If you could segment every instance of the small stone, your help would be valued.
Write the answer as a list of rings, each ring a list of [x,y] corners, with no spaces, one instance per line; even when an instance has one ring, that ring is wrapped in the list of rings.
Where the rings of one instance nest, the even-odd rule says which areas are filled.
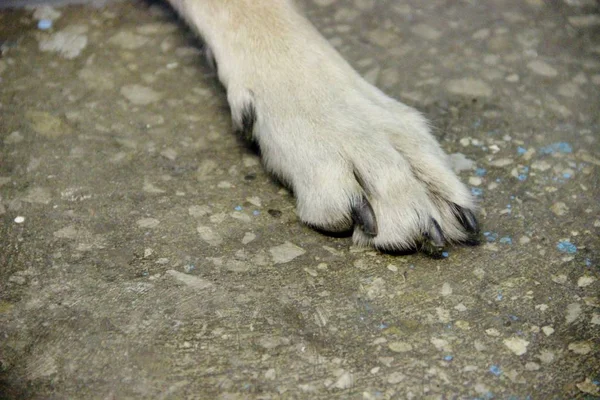
[[[594,313],[591,318],[590,323],[594,325],[600,325],[600,314],[596,313]]]
[[[509,165],[513,163],[514,161],[513,159],[509,158],[502,158],[489,162],[490,167],[491,166],[498,167],[504,167]]]
[[[558,216],[562,216],[566,214],[569,210],[568,206],[563,202],[555,202],[550,208],[553,213]]]
[[[72,130],[67,124],[63,122],[61,118],[55,116],[47,112],[30,110],[25,112],[25,117],[34,131],[43,136],[50,138],[57,138],[64,135],[70,134]]]
[[[449,155],[451,165],[454,172],[459,173],[465,170],[469,170],[473,168],[475,164],[472,160],[468,159],[464,154],[460,153],[454,153]]]
[[[10,134],[4,139],[4,144],[8,145],[12,144],[16,144],[24,140],[24,138],[19,131],[15,131]]]
[[[153,228],[157,227],[160,223],[160,221],[156,219],[152,218],[144,218],[137,221],[136,222],[137,225],[142,228]]]
[[[541,367],[538,363],[532,362],[527,362],[525,366],[525,369],[529,371],[536,371],[540,369]]]
[[[274,264],[280,264],[289,262],[298,257],[306,253],[304,249],[294,244],[289,242],[285,242],[284,244],[270,248],[269,251],[272,256]]]
[[[583,342],[574,342],[569,344],[568,347],[569,350],[577,354],[584,355],[588,354],[592,351],[592,347],[589,342],[581,341]]]
[[[391,373],[387,378],[387,383],[392,384],[397,384],[405,380],[406,379],[406,375],[398,371]]]
[[[531,242],[531,240],[530,238],[526,236],[521,236],[523,237],[519,238],[519,242],[522,246],[523,245],[527,244]]]
[[[139,48],[143,46],[150,40],[146,37],[126,31],[121,31],[108,39],[108,43],[122,48],[128,50],[134,50]]]
[[[463,312],[467,310],[467,307],[462,303],[460,303],[453,308],[460,312]]]
[[[121,88],[120,93],[128,100],[135,105],[147,105],[158,101],[162,98],[161,94],[146,86],[135,84],[126,85]]]
[[[529,342],[521,338],[517,337],[511,337],[503,340],[504,345],[515,354],[519,356],[525,354],[527,351],[527,347],[529,344]]]
[[[442,285],[441,294],[443,296],[448,296],[452,294],[453,290],[450,284],[449,283],[445,283]]]
[[[346,389],[351,388],[354,384],[354,379],[352,374],[346,371],[345,371],[338,379],[334,384],[333,386],[338,389]]]
[[[83,34],[89,29],[84,25],[73,25],[67,27],[64,29],[47,36],[45,35],[39,39],[39,50],[45,52],[56,52],[66,59],[74,59],[80,55],[87,45],[88,41],[87,35]]]
[[[539,356],[538,357],[542,363],[547,364],[549,364],[553,362],[555,358],[555,357],[554,353],[548,350],[542,350]]]
[[[15,216],[14,222],[18,224],[20,224],[24,222],[25,221],[25,217],[21,216],[17,216],[16,218]]]
[[[501,335],[499,331],[497,329],[493,328],[490,328],[485,330],[486,334],[493,337],[499,337]]]
[[[554,68],[545,62],[540,60],[534,60],[527,64],[527,67],[535,73],[542,76],[547,77],[555,77],[558,75],[558,71]]]
[[[242,237],[242,243],[245,245],[251,242],[256,239],[256,234],[255,234],[251,232],[246,232],[244,235],[243,239]]]
[[[395,341],[397,342],[392,342],[388,344],[388,348],[392,351],[394,352],[401,353],[408,352],[413,350],[413,346],[409,343],[400,341]]]
[[[567,276],[563,274],[558,274],[560,275],[552,275],[551,278],[552,281],[559,284],[565,284],[567,281]]]
[[[205,216],[211,213],[211,208],[208,206],[204,205],[200,206],[199,205],[189,206],[188,211],[189,215],[198,218]]]
[[[572,303],[567,306],[567,313],[565,319],[567,324],[571,324],[572,323],[576,320],[578,319],[582,312],[582,308],[580,304],[576,303]]]
[[[29,190],[26,196],[21,200],[28,203],[44,204],[48,204],[52,201],[52,197],[49,190],[45,188],[37,187]]]
[[[579,278],[577,283],[579,287],[585,287],[589,286],[595,282],[596,280],[596,278],[592,276],[586,275],[584,275]]]
[[[600,393],[600,386],[593,381],[588,378],[587,378],[583,381],[585,382],[577,383],[576,385],[579,390],[583,392],[591,395],[596,396]]]
[[[480,186],[482,183],[482,178],[476,176],[472,176],[471,178],[470,176],[468,181],[470,185],[475,186]]]
[[[555,330],[554,329],[553,327],[549,326],[546,326],[542,327],[542,330],[546,336],[549,336],[553,334]]]
[[[215,232],[211,228],[207,226],[202,226],[197,226],[197,231],[200,235],[201,239],[207,243],[213,246],[218,246],[224,241],[219,234]]]
[[[471,97],[487,97],[491,96],[493,92],[491,87],[485,82],[479,79],[465,78],[462,79],[450,80],[447,85],[448,91],[452,93],[457,95],[461,95]]]
[[[211,282],[196,276],[187,274],[173,270],[168,270],[166,273],[174,278],[178,281],[193,289],[199,290],[203,290],[215,286]]]
[[[428,40],[435,40],[439,39],[442,35],[442,33],[434,28],[428,25],[422,23],[412,26],[411,31],[416,35]]]
[[[14,274],[8,278],[8,280],[10,283],[14,283],[19,285],[23,285],[26,283],[26,279],[25,277],[20,275]]]
[[[587,14],[589,15],[572,16],[568,18],[569,23],[575,27],[580,28],[588,28],[593,27],[600,26],[600,15],[594,14]]]

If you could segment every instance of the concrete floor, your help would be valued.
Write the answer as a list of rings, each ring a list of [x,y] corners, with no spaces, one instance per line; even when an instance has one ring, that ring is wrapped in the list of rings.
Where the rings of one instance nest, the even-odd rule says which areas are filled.
[[[199,43],[164,5],[136,2],[109,3],[103,6],[72,6],[50,10],[0,10],[0,359],[0,398],[5,399],[534,399],[599,398],[600,394],[600,215],[599,165],[600,18],[596,1],[472,0],[303,0],[307,15],[369,81],[427,114],[437,128],[435,133],[480,201],[485,244],[478,247],[450,248],[446,260],[433,260],[421,255],[393,256],[351,246],[350,239],[326,237],[298,223],[293,198],[262,170],[258,157],[232,133],[225,95],[200,55]],[[51,29],[38,29],[38,19],[53,19]]]

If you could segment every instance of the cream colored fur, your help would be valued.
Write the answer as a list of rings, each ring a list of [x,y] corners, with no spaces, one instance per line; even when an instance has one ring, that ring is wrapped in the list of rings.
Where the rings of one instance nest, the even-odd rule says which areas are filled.
[[[174,7],[203,38],[216,62],[219,79],[226,88],[234,125],[241,129],[245,127],[244,114],[253,109],[255,118],[250,132],[259,145],[265,167],[292,188],[297,200],[297,213],[303,222],[332,232],[354,228],[353,240],[358,244],[393,250],[407,249],[429,241],[438,249],[445,243],[465,241],[476,229],[472,211],[476,208],[471,194],[450,169],[447,157],[431,134],[426,120],[416,110],[394,100],[364,80],[287,0],[169,0]],[[367,221],[374,214],[375,221]]]

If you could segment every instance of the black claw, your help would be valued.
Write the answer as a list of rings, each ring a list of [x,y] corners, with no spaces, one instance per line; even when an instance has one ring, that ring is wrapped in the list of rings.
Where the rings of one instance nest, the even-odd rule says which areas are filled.
[[[359,226],[362,231],[366,234],[370,236],[376,236],[378,232],[377,222],[372,207],[366,198],[362,197],[358,202],[353,205],[352,212],[352,216],[355,224]]]
[[[432,227],[430,228],[429,237],[430,241],[432,245],[438,248],[443,248],[444,244],[444,237],[441,228],[439,224],[435,219],[431,219]]]
[[[465,230],[470,233],[477,233],[479,230],[478,222],[474,214],[471,210],[455,205],[455,213],[457,218]]]
[[[442,253],[444,248],[444,237],[441,228],[439,224],[435,219],[431,219],[431,226],[428,232],[423,233],[424,238],[420,250],[429,256],[435,258],[441,258],[443,257]]]

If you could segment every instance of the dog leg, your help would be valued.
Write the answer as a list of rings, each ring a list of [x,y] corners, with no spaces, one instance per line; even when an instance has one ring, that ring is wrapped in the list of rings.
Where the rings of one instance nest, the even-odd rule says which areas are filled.
[[[354,230],[353,239],[357,244],[374,246],[386,250],[402,250],[421,245],[437,251],[448,243],[468,241],[477,231],[474,201],[469,191],[451,170],[447,157],[431,134],[426,120],[415,110],[392,99],[364,80],[287,0],[168,0],[203,38],[211,50],[217,66],[219,79],[226,88],[234,125],[252,137],[259,145],[266,168],[291,187],[297,199],[297,212],[302,221],[313,227],[329,231]]]

